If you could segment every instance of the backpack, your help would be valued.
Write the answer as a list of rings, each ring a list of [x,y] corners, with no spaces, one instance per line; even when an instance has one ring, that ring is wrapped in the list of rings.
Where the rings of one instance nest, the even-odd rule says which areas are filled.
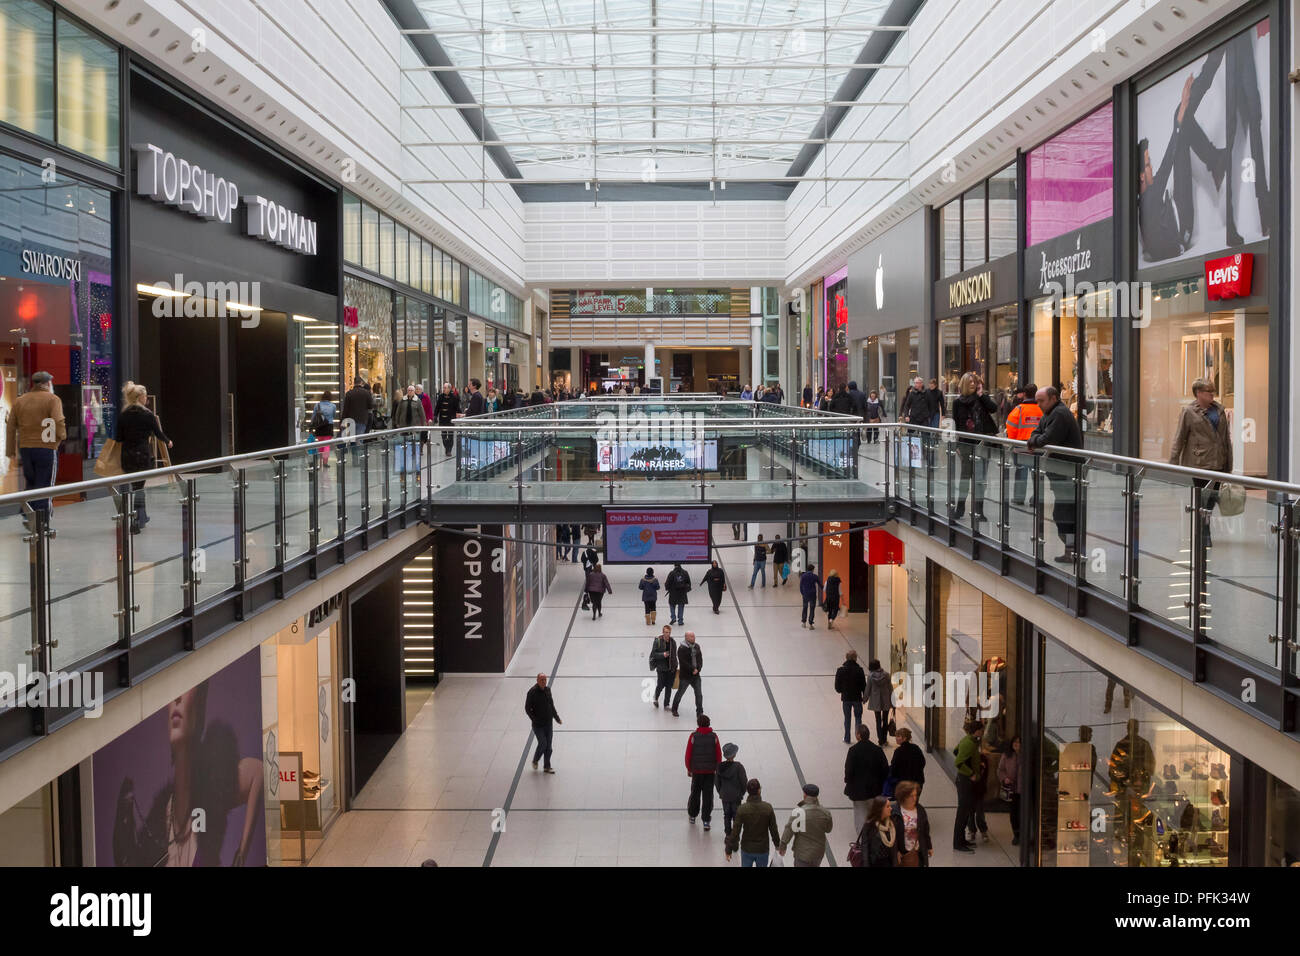
[[[309,429],[313,435],[317,434],[325,429],[328,425],[327,420],[321,411],[318,404],[313,412],[310,422]]]

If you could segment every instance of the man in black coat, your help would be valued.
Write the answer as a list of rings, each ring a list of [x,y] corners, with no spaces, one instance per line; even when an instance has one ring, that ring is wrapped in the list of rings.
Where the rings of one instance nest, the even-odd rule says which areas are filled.
[[[851,409],[852,413],[865,421],[867,400],[865,394],[860,390],[856,381],[851,381],[848,386],[848,392],[851,402]]]
[[[481,381],[475,377],[470,380],[470,388],[471,394],[469,400],[467,411],[465,413],[466,418],[485,414],[486,410],[486,401],[481,391]]]
[[[897,747],[891,759],[889,775],[895,782],[909,780],[922,787],[924,783],[924,774],[925,758],[924,753],[919,746],[912,742],[912,731],[904,726],[896,729],[895,740]]]
[[[554,704],[551,690],[547,685],[547,675],[543,673],[537,675],[536,684],[526,695],[525,710],[531,722],[533,732],[539,742],[532,760],[533,769],[537,771],[539,760],[544,760],[544,772],[551,775],[555,772],[551,766],[553,727],[552,721],[562,724],[562,720],[559,716]]]
[[[1077,558],[1075,493],[1079,469],[1078,459],[1066,456],[1049,458],[1045,468],[1054,497],[1053,520],[1065,548],[1065,553],[1052,559],[1058,563],[1073,564]],[[1077,419],[1060,400],[1059,391],[1051,385],[1038,390],[1036,400],[1044,415],[1026,442],[1031,451],[1040,452],[1046,446],[1083,448],[1083,439]]]
[[[702,714],[702,653],[693,631],[686,631],[685,642],[678,647],[678,689],[673,699],[671,714],[679,717],[678,708],[688,686],[693,690],[697,715]]]
[[[860,833],[865,823],[868,805],[872,799],[882,794],[889,771],[889,765],[881,747],[871,741],[869,729],[860,723],[857,729],[857,742],[847,751],[844,775],[845,783],[844,793],[853,803],[856,832]]]
[[[772,588],[786,583],[787,578],[783,572],[784,565],[788,563],[790,559],[789,543],[777,535],[772,544],[772,552],[773,573]]]
[[[707,586],[713,608],[713,613],[718,614],[723,592],[726,588],[725,575],[716,559],[702,579],[701,584]]]
[[[933,415],[937,410],[934,406],[933,396],[926,388],[923,378],[918,377],[913,380],[912,388],[908,390],[904,397],[899,410],[898,421],[914,425],[929,426]]]
[[[459,413],[459,398],[452,390],[450,383],[444,382],[434,404],[434,416],[440,426],[449,426]],[[454,433],[451,429],[445,427],[441,432],[441,439],[445,450],[449,455],[452,448]]]
[[[844,724],[843,743],[850,744],[850,717],[852,716],[855,727],[861,727],[864,697],[867,689],[866,673],[857,661],[857,650],[850,649],[846,654],[845,662],[836,671],[834,689],[841,696]]]
[[[352,435],[363,435],[367,430],[371,411],[374,406],[374,394],[359,375],[354,381],[354,386],[345,394],[342,404],[342,416],[344,422],[352,421]]]
[[[673,569],[667,576],[665,580],[665,588],[667,592],[670,612],[670,623],[684,625],[684,607],[688,603],[687,594],[692,588],[689,573],[685,571],[680,563],[676,563]]]
[[[678,665],[678,645],[671,635],[671,626],[665,625],[662,630],[661,635],[655,638],[652,644],[649,661],[657,675],[657,683],[653,703],[655,707],[659,708],[659,693],[663,692],[663,704],[665,710],[669,709],[673,682]]]

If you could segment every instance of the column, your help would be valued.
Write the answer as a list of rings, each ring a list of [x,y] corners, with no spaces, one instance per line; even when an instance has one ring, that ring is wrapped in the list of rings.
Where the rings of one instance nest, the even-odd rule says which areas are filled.
[[[651,342],[647,342],[644,348],[644,377],[648,383],[651,378],[655,376],[655,345]]]

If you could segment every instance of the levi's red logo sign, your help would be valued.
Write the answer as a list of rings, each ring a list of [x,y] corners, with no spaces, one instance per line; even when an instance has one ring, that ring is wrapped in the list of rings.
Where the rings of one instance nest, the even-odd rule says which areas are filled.
[[[1205,271],[1207,290],[1207,298],[1211,300],[1223,300],[1250,296],[1252,275],[1253,254],[1239,253],[1234,255],[1218,259],[1205,261]]]

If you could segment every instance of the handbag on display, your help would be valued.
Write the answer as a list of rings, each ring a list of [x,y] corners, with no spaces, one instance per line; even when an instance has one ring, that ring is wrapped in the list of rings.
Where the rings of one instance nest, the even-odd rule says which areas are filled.
[[[93,469],[95,474],[104,477],[109,477],[123,474],[121,463],[121,446],[115,439],[107,439],[97,458]]]

